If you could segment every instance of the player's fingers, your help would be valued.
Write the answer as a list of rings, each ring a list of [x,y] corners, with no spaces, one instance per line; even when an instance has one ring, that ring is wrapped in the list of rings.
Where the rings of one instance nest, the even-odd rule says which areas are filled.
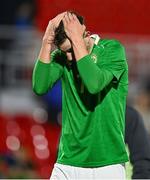
[[[73,19],[76,20],[77,18],[75,14],[72,14]]]
[[[55,30],[58,26],[60,22],[63,18],[64,16],[67,12],[64,12],[58,15],[54,18],[51,20],[53,24],[53,29]]]
[[[63,19],[64,19],[66,23],[67,25],[70,21],[68,15],[69,14],[65,14]]]
[[[57,15],[56,17],[61,18],[63,18],[65,14],[67,14],[66,10],[65,12],[62,13]]]
[[[63,12],[65,13],[62,13],[57,16],[56,15],[55,22],[57,25],[63,18],[67,12]]]
[[[57,21],[55,21],[54,25],[56,29],[58,27],[60,23],[63,18],[64,17],[57,19]]]
[[[74,14],[72,14],[73,18],[75,21],[79,22],[79,21],[76,15]]]
[[[67,14],[70,21],[72,21],[74,19],[71,13],[69,13]]]
[[[62,20],[64,25],[64,29],[65,27],[66,29],[67,23],[65,16]]]

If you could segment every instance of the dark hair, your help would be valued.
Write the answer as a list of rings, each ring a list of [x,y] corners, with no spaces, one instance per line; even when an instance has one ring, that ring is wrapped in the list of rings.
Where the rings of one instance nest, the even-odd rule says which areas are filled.
[[[55,34],[54,43],[58,48],[66,39],[67,38],[68,38],[65,32],[64,27],[63,21],[61,19],[59,26],[55,29]],[[82,26],[84,23],[84,18],[75,12],[73,11],[68,11],[69,13],[74,14],[75,14],[79,21]]]

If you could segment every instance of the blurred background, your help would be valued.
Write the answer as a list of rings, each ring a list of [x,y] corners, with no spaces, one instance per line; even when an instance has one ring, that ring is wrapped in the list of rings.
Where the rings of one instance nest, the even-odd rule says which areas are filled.
[[[1,0],[0,3],[0,178],[49,178],[54,163],[56,159],[57,148],[61,126],[61,84],[59,81],[52,90],[52,91],[43,96],[38,97],[32,92],[31,81],[33,67],[40,49],[42,37],[49,20],[57,15],[57,14],[66,10],[74,10],[85,17],[87,29],[93,33],[98,33],[102,39],[106,38],[117,39],[123,43],[125,47],[129,66],[129,86],[128,103],[137,109],[142,115],[146,129],[150,134],[150,24],[149,20],[150,14],[150,0],[144,0],[140,1],[134,0],[102,0],[48,0]]]

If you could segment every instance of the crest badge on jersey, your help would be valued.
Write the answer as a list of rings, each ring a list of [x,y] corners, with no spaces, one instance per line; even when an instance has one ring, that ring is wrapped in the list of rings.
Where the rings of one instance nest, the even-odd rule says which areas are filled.
[[[92,54],[91,57],[95,64],[96,62],[97,64],[97,56],[94,54]]]

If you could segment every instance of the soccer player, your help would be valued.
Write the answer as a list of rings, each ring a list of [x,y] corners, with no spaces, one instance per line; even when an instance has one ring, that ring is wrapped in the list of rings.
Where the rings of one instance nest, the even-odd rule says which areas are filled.
[[[50,179],[106,179],[125,179],[125,173],[124,164],[128,159],[125,147],[124,137],[125,123],[125,114],[126,100],[128,89],[128,69],[124,47],[118,41],[102,39],[97,35],[89,35],[83,20],[83,17],[74,12],[65,12],[50,20],[43,38],[42,45],[33,73],[33,89],[35,93],[41,95],[47,93],[59,78],[62,82],[62,89],[63,93],[62,98],[63,103],[62,112],[62,129],[57,160]],[[54,43],[58,48],[51,53]]]

